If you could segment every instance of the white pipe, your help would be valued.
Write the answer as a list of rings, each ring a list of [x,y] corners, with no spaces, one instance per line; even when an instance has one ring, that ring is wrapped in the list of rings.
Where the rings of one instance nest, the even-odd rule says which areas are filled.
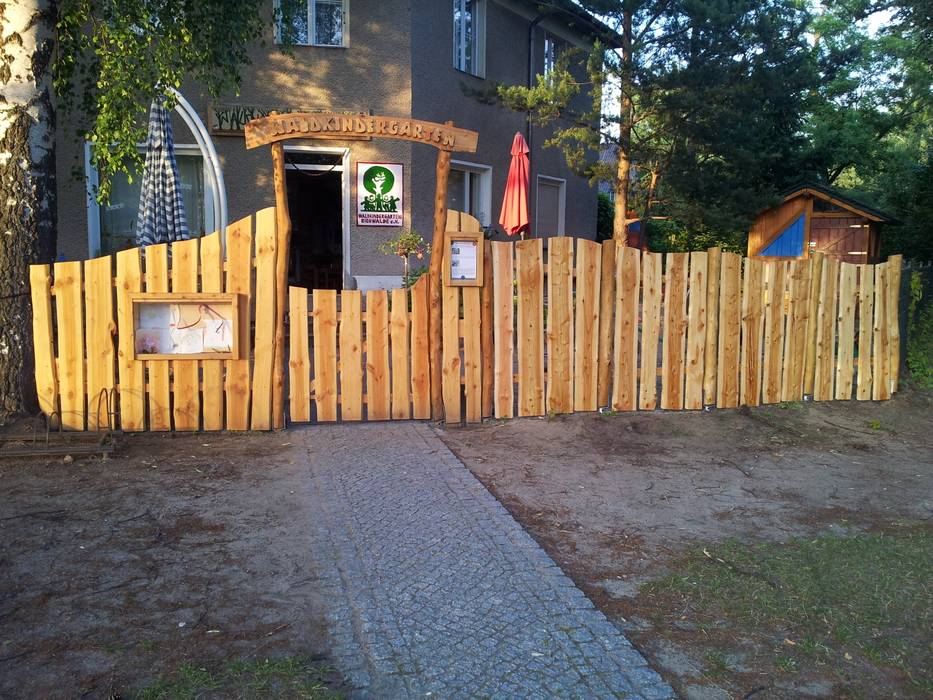
[[[221,231],[221,238],[225,237],[228,213],[224,181],[219,159],[207,129],[195,110],[179,91],[171,87],[167,89],[176,99],[176,110],[182,118],[194,136],[203,155],[209,164],[210,184],[214,208],[216,224],[215,229]]]

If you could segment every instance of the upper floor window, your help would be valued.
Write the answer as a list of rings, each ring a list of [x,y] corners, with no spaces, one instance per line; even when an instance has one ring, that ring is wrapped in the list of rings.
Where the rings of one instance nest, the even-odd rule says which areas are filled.
[[[453,64],[455,68],[479,77],[483,77],[485,69],[485,16],[486,4],[485,0],[453,0]]]
[[[558,48],[556,39],[551,34],[546,34],[544,41],[543,74],[544,76],[548,76],[554,69],[556,62]]]
[[[290,13],[288,30],[295,44],[317,46],[344,46],[346,42],[347,0],[288,0]],[[279,8],[285,0],[276,0],[276,4]],[[280,35],[286,28],[280,27]]]

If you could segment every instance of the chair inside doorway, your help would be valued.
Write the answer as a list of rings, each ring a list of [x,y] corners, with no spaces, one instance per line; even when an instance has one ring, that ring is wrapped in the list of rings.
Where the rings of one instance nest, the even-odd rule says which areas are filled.
[[[316,289],[343,289],[343,171],[341,154],[286,149],[286,184],[292,227],[289,272],[289,284]]]

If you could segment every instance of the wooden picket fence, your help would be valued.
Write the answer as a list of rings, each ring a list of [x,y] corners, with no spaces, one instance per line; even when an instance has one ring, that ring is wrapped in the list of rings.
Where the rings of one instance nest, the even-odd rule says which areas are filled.
[[[659,254],[572,238],[549,239],[546,259],[543,241],[487,242],[483,288],[443,288],[443,404],[447,422],[591,411],[606,406],[618,411],[700,409],[706,406],[731,407],[803,400],[888,399],[897,388],[899,363],[898,302],[902,257],[876,265],[854,265],[817,256],[792,261],[747,258],[713,249],[707,252]],[[292,421],[381,420],[431,417],[428,341],[428,281],[423,278],[409,290],[346,291],[290,289],[290,413]]]
[[[483,287],[445,287],[442,291],[442,391],[444,416],[432,415],[428,278],[408,289],[351,291],[289,289],[289,414],[292,422],[444,418],[449,422],[588,411],[607,406],[615,410],[694,409],[802,400],[888,399],[897,388],[900,350],[898,315],[901,256],[877,265],[853,265],[816,257],[793,261],[749,258],[717,251],[661,255],[573,238],[558,238],[547,241],[486,242]],[[218,232],[200,239],[128,250],[92,260],[31,267],[36,386],[42,410],[69,430],[239,430],[272,428],[281,415],[274,406],[284,387],[275,378],[277,249],[276,210],[270,207],[229,226],[224,241]],[[140,292],[237,293],[240,308],[240,359],[135,360],[132,348],[132,294]],[[476,219],[451,211],[447,228],[477,231]]]
[[[128,250],[91,260],[30,267],[35,355],[35,377],[41,410],[70,430],[94,430],[119,427],[126,431],[270,429],[273,425],[273,348],[275,340],[276,238],[275,208],[267,208],[228,226],[224,242],[219,232],[197,239]],[[132,293],[144,292],[236,292],[240,308],[240,360],[210,359],[158,361],[135,360],[132,344]]]

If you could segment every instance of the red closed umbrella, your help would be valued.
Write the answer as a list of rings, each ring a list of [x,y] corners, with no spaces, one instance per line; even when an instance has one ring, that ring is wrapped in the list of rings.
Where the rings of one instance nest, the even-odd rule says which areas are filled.
[[[521,133],[516,132],[511,149],[511,161],[499,220],[500,224],[507,234],[511,236],[520,232],[524,237],[524,232],[530,230],[530,221],[528,206],[529,175],[530,171],[528,154],[530,148]]]

